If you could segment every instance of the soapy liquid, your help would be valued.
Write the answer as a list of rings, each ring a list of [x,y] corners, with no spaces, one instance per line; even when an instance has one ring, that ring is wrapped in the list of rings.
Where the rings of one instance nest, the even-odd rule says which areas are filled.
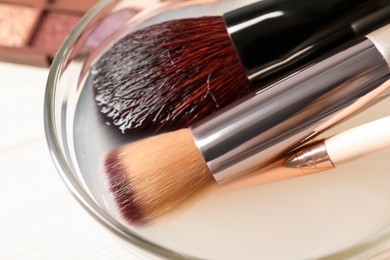
[[[390,224],[390,165],[388,161],[390,151],[361,159],[328,172],[258,185],[258,180],[244,182],[237,186],[229,186],[216,190],[169,216],[147,227],[136,227],[127,224],[128,228],[149,241],[171,250],[202,259],[316,259],[334,254],[367,241],[385,229]],[[106,124],[106,120],[99,112],[94,100],[92,87],[88,79],[78,101],[74,121],[74,145],[77,164],[84,180],[95,200],[113,214],[117,216],[115,207],[102,190],[102,180],[100,176],[102,156],[114,147],[132,141],[137,138],[122,135],[112,126]],[[390,102],[388,98],[369,110],[333,129],[333,132],[386,115]],[[341,256],[359,260],[363,254],[365,258],[374,253],[374,249],[361,248]],[[378,245],[390,236],[380,236],[374,240]]]

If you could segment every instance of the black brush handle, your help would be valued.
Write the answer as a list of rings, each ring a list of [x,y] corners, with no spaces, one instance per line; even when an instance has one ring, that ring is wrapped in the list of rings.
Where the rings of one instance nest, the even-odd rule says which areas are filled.
[[[390,7],[389,0],[263,0],[232,11],[224,15],[228,31],[240,57],[247,74],[255,89],[259,88],[292,71],[335,48],[345,43],[359,35],[367,33],[390,21]]]

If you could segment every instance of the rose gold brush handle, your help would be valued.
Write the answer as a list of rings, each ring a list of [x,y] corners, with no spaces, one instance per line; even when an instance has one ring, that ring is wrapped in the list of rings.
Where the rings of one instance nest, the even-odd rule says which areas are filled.
[[[376,153],[386,152],[390,150],[390,116],[385,117],[356,127],[344,131],[331,137],[313,142],[295,150],[278,160],[264,168],[236,181],[220,187],[219,192],[223,193],[231,191],[238,190],[265,184],[322,172],[329,170],[351,161]]]

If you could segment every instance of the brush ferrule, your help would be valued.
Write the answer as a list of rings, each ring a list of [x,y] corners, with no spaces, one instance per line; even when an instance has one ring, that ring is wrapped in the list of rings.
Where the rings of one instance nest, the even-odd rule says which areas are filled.
[[[322,141],[314,145],[311,145],[307,148],[303,148],[298,151],[288,158],[284,164],[285,167],[290,168],[299,168],[304,174],[309,173],[326,170],[334,168],[332,161],[329,156],[324,141]]]
[[[390,70],[388,64],[376,45],[386,49],[389,44],[363,37],[359,40],[334,52],[333,55],[320,59],[298,72],[274,84],[266,86],[261,92],[255,93],[238,101],[230,106],[199,122],[191,128],[195,141],[216,181],[223,182],[254,171],[276,159],[294,146],[303,142],[358,111],[364,107],[373,104],[375,100],[389,89]],[[385,35],[390,35],[390,28],[386,28],[373,38],[378,39]]]
[[[262,0],[227,13],[224,16],[229,34],[248,77],[255,89],[261,89],[264,82],[272,82],[279,77],[304,65],[307,61],[320,56],[338,46],[359,36],[363,36],[388,22],[390,15],[390,5],[388,0],[332,0],[320,1],[298,0]]]

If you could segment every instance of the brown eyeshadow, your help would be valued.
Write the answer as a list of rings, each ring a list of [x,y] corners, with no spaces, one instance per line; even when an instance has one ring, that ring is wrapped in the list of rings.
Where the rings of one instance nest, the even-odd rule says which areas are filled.
[[[51,0],[50,3],[54,5],[58,8],[65,10],[76,10],[84,12],[88,10],[94,5],[96,4],[97,0]]]
[[[37,48],[46,50],[52,52],[56,52],[66,37],[71,31],[75,26],[81,17],[80,15],[69,14],[65,14],[52,11],[54,12],[46,12],[43,16],[38,26],[37,32],[35,34],[31,42],[31,46]]]
[[[5,4],[0,4],[0,45],[10,47],[20,47],[24,46],[27,42],[32,31],[39,17],[39,10],[34,8],[29,7]]]

